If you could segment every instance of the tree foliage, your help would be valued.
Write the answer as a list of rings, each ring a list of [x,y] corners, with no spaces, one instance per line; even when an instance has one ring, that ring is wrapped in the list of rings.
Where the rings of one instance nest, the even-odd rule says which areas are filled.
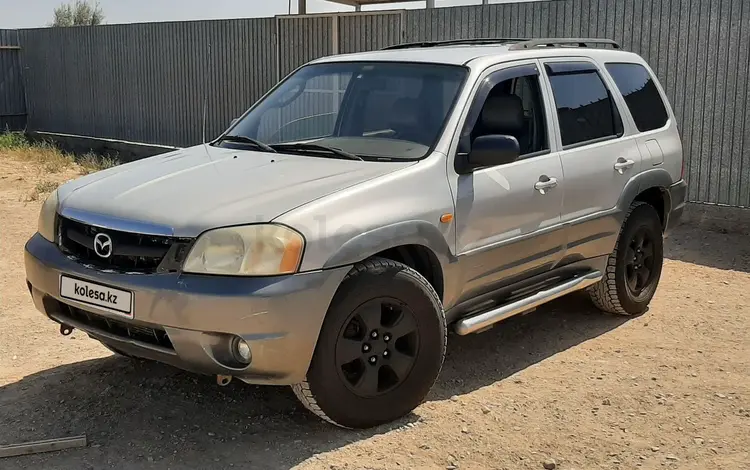
[[[104,17],[103,12],[98,2],[94,2],[87,0],[76,0],[66,4],[62,4],[54,10],[54,17],[51,26],[56,27],[85,26],[90,26],[102,24]]]

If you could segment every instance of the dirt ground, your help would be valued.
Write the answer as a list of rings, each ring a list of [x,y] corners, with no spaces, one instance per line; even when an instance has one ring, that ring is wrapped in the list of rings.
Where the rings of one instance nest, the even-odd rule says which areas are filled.
[[[704,230],[684,225],[668,239],[666,261],[661,285],[649,313],[628,319],[597,313],[580,294],[561,299],[526,316],[513,318],[483,334],[466,337],[451,336],[444,369],[428,401],[399,423],[364,432],[344,431],[320,422],[299,405],[288,387],[254,387],[235,382],[222,389],[211,378],[192,375],[163,365],[118,358],[80,332],[62,338],[55,325],[34,310],[24,282],[22,245],[35,230],[40,201],[24,202],[42,177],[39,168],[0,158],[0,367],[0,445],[83,434],[89,436],[88,448],[0,460],[0,469],[52,468],[56,469],[123,468],[195,469],[218,468],[453,468],[542,469],[544,460],[553,459],[559,469],[641,468],[738,469],[750,467],[750,245],[747,234]],[[75,175],[70,171],[54,176],[58,181]]]

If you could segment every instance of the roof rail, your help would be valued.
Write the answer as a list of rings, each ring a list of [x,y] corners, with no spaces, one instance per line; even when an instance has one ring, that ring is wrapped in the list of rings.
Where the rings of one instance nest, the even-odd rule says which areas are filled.
[[[529,39],[525,38],[475,38],[471,39],[462,39],[435,41],[428,41],[408,43],[399,44],[388,46],[380,50],[394,50],[399,49],[422,48],[436,47],[458,45],[501,45],[511,43],[529,42]]]
[[[517,50],[529,49],[537,47],[564,47],[568,46],[583,47],[589,47],[596,44],[610,45],[615,49],[621,49],[621,47],[618,43],[611,39],[591,38],[539,38],[513,43],[508,49]]]

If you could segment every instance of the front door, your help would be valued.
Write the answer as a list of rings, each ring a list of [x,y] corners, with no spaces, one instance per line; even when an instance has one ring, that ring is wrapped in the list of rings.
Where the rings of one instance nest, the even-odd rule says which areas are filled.
[[[541,89],[539,69],[535,60],[490,72],[481,80],[472,105],[468,110],[458,146],[457,159],[470,152],[473,140],[488,133],[510,135],[518,139],[521,156],[516,162],[478,170],[462,175],[454,168],[449,168],[456,209],[457,250],[465,281],[462,300],[501,286],[516,277],[525,277],[551,269],[561,256],[564,243],[563,232],[560,228],[560,217],[563,199],[563,173],[559,155],[550,148],[550,118]]]

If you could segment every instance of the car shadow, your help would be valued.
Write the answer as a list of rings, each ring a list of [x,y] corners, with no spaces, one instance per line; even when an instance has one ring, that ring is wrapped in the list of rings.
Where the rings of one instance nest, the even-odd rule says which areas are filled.
[[[322,422],[302,408],[288,387],[249,386],[235,380],[228,387],[219,387],[212,378],[186,373],[165,365],[111,356],[58,367],[37,373],[0,388],[0,444],[14,443],[87,434],[89,447],[53,453],[2,459],[2,469],[42,467],[59,469],[102,468],[287,468],[322,453],[419,420],[419,409],[396,423],[365,431],[342,430]],[[451,334],[445,365],[438,381],[426,400],[433,401],[467,393],[496,382],[562,351],[605,333],[623,324],[628,318],[603,314],[595,310],[582,295],[571,295],[523,316],[514,317],[481,334],[462,337]]]
[[[530,313],[510,318],[483,333],[465,336],[450,335],[445,363],[440,376],[428,399],[444,399],[470,392],[505,379],[522,370],[547,358],[606,333],[635,318],[605,314],[593,307],[585,293],[574,293],[545,305]]]
[[[750,273],[750,243],[748,243],[748,234],[743,231],[733,231],[723,227],[707,226],[686,223],[679,226],[671,232],[665,243],[665,258],[726,270],[740,271]]]

